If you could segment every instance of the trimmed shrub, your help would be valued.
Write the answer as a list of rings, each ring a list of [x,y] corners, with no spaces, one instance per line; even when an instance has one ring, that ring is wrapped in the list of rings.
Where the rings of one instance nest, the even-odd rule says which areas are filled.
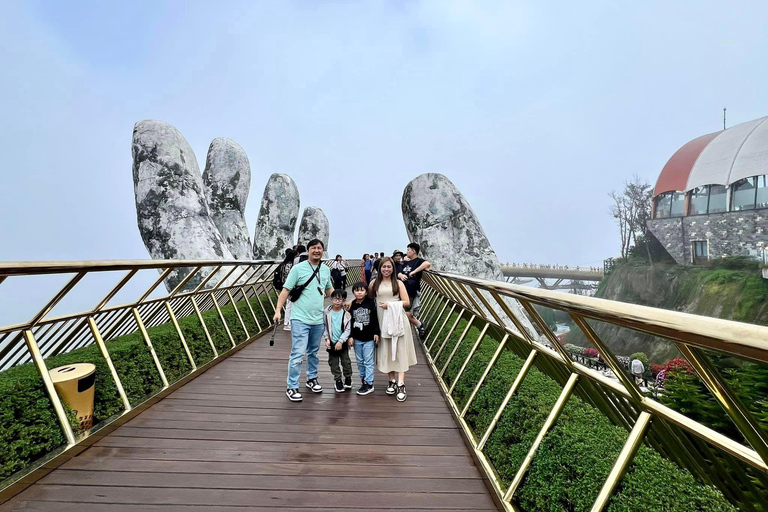
[[[611,424],[609,419],[577,396],[571,395],[560,417],[542,443],[516,496],[521,510],[574,511],[589,510],[627,437],[626,429]],[[620,483],[609,505],[609,510],[730,511],[735,510],[716,488],[698,483],[688,471],[667,460],[650,448],[642,445],[632,466]],[[562,388],[534,365],[502,414],[484,449],[504,485],[509,485],[560,393]],[[483,435],[523,364],[523,360],[510,350],[503,350],[468,410],[465,419],[477,438]],[[452,393],[462,408],[499,343],[486,336]]]
[[[0,452],[0,481],[67,442],[35,366],[29,363],[0,372],[0,444],[3,448]],[[158,371],[141,334],[136,332],[107,341],[107,348],[131,404],[136,404],[161,390],[162,384]],[[68,353],[47,358],[46,365],[50,368],[76,363],[93,363],[96,367],[96,385],[94,403],[94,424],[123,411],[124,407],[108,367],[97,346],[94,344]],[[191,367],[173,323],[167,323],[147,330],[170,384],[190,373]],[[197,366],[212,360],[213,354],[198,317],[194,314],[177,320]],[[230,349],[232,345],[215,308],[202,314],[220,354]],[[237,342],[247,341],[232,304],[222,307],[222,312]],[[259,330],[244,300],[237,304],[250,335],[255,335]],[[250,300],[261,326],[266,327],[269,323],[255,297]],[[269,301],[264,296],[264,310],[271,311]],[[69,410],[73,427],[77,428],[78,423]]]

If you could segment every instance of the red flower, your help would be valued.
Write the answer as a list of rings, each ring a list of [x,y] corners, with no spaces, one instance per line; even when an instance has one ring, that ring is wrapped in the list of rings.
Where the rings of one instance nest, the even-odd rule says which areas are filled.
[[[692,368],[690,364],[686,359],[682,358],[676,358],[667,362],[664,368],[667,374],[678,372],[684,372],[690,374],[694,373]]]
[[[594,358],[598,356],[599,354],[597,350],[593,348],[589,347],[591,348],[585,348],[584,351],[584,355],[587,357]]]

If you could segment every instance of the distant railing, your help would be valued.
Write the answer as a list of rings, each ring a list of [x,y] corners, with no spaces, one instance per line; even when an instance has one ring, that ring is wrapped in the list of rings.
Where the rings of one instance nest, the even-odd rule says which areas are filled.
[[[763,510],[768,498],[768,434],[722,376],[705,351],[717,352],[768,363],[768,327],[697,316],[676,312],[439,272],[426,272],[424,278],[421,318],[430,325],[430,334],[423,341],[429,362],[476,457],[495,489],[499,502],[508,510],[516,510],[516,496],[544,438],[555,423],[572,394],[576,394],[607,416],[613,424],[623,426],[630,434],[592,506],[593,511],[603,510],[632,461],[639,447],[644,443],[692,473],[699,481],[717,486],[730,501],[744,510]],[[623,365],[591,325],[596,320],[668,339],[676,346],[720,404],[749,445],[734,440],[645,395]],[[524,460],[508,486],[504,485],[484,448],[511,398],[517,393],[533,365],[562,386],[562,391]],[[526,360],[489,425],[481,432],[474,432],[466,420],[466,415],[505,347]],[[616,378],[611,378],[572,359],[541,316],[543,308],[565,312],[597,350]],[[452,393],[489,328],[503,337],[465,404],[460,404]],[[461,351],[467,354],[452,382],[446,382],[446,371],[462,343],[471,343]],[[446,359],[447,343],[456,330],[461,314],[471,318]],[[482,330],[478,339],[464,340],[472,323]],[[510,304],[511,299],[518,300],[523,309],[516,313],[518,305]]]
[[[0,385],[0,393],[19,391],[22,380],[30,390],[38,385],[25,369],[32,366],[40,380],[54,417],[63,435],[64,445],[51,448],[36,460],[21,464],[20,470],[4,480],[0,472],[0,504],[101,437],[204,370],[238,350],[273,326],[276,296],[272,278],[279,261],[169,260],[120,261],[44,262],[0,263],[0,303],[9,305],[13,298],[3,293],[3,283],[9,279],[35,287],[34,276],[66,275],[66,283],[50,297],[40,297],[38,310],[28,321],[0,327],[0,380],[5,379],[12,384]],[[120,411],[86,431],[79,431],[49,376],[50,361],[65,358],[89,357],[104,372],[96,382],[97,388],[114,384]],[[152,360],[149,364],[161,384],[154,387],[131,385],[138,389],[152,389],[151,395],[130,397],[119,365],[115,366],[114,341],[139,336]],[[50,313],[82,282],[95,275],[112,283],[106,294],[90,297],[91,308],[73,313],[51,317]],[[131,301],[117,305],[108,305],[120,292],[131,289],[141,271],[152,272],[151,286],[141,288]],[[360,279],[360,260],[348,260],[349,268],[347,278],[349,285]],[[157,291],[164,282],[176,284],[168,294]],[[165,328],[160,340],[152,334],[154,328]],[[198,336],[195,347],[189,337],[191,327]],[[82,352],[95,344],[99,355]],[[174,353],[159,353],[157,342]],[[132,360],[128,357],[127,365],[139,364]],[[168,368],[168,360],[176,366]]]

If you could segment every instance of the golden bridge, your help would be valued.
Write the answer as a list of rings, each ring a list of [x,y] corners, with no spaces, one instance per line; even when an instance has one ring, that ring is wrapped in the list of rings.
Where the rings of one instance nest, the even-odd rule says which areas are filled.
[[[408,373],[409,399],[399,404],[379,390],[365,397],[335,393],[309,394],[301,404],[290,403],[283,395],[289,335],[271,324],[276,302],[271,278],[278,261],[181,261],[129,261],[0,263],[0,298],[8,306],[15,298],[2,292],[9,283],[32,286],[40,276],[59,276],[64,285],[40,303],[30,320],[0,328],[1,471],[0,510],[156,511],[191,510],[428,510],[768,510],[768,448],[766,387],[744,386],[746,372],[763,372],[768,358],[768,328],[433,271],[423,276],[421,317],[429,329],[420,345],[419,364]],[[675,401],[671,388],[641,389],[603,332],[639,331],[675,345],[681,354],[679,381],[709,396],[706,405],[721,409],[720,424],[708,424],[699,412]],[[565,313],[606,367],[602,372],[574,360],[542,319],[546,309]],[[54,316],[53,312],[82,283],[94,277],[113,280],[102,295],[92,295],[88,309]],[[95,366],[95,379],[77,381],[77,392],[64,390],[58,374],[85,362]],[[168,276],[183,268],[187,276],[169,293],[159,291]],[[71,397],[93,391],[94,411],[87,413]],[[150,286],[121,301],[140,276],[152,275]],[[330,371],[321,363],[320,382],[331,383]],[[359,262],[354,262],[349,281],[359,279]]]

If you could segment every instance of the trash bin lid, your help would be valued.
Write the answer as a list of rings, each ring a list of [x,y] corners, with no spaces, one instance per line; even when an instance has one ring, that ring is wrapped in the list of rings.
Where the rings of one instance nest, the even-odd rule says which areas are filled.
[[[95,365],[88,363],[78,363],[74,364],[66,365],[51,369],[49,372],[53,383],[64,382],[75,380],[91,375],[95,372]]]

